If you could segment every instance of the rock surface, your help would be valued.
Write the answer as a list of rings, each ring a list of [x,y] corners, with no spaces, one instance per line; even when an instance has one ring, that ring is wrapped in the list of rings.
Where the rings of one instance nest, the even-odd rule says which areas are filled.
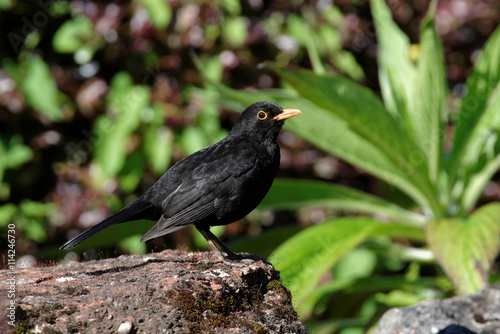
[[[444,300],[428,300],[411,307],[391,309],[384,314],[377,327],[372,334],[402,334],[425,333],[448,334],[500,334],[500,286],[486,287],[477,294],[456,297]]]
[[[306,327],[297,320],[297,316],[292,307],[290,294],[279,282],[279,273],[264,259],[246,259],[240,262],[228,263],[221,261],[215,253],[207,252],[189,253],[169,250],[161,253],[142,255],[122,256],[112,259],[84,262],[69,262],[53,267],[16,270],[17,289],[16,294],[16,330],[54,333],[217,333],[306,333]],[[7,278],[7,271],[1,271],[0,276],[2,283]]]

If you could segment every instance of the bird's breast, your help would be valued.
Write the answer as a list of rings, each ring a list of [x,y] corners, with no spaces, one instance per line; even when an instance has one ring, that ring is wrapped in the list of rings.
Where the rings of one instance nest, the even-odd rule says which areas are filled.
[[[227,179],[225,186],[229,191],[226,196],[222,196],[217,199],[217,214],[220,224],[227,224],[233,222],[242,218],[252,211],[262,200],[269,190],[276,175],[279,165],[279,149],[270,153],[266,150],[260,150],[251,154],[252,158],[244,159],[248,165],[244,172]],[[242,167],[243,161],[240,160],[237,164]]]

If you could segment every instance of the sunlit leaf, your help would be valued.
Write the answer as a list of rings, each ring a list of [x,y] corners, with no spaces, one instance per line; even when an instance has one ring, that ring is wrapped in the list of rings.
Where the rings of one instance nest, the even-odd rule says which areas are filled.
[[[336,280],[338,279],[342,280],[343,279],[350,280],[368,277],[372,274],[375,269],[377,262],[377,256],[374,251],[367,249],[359,248],[351,251],[338,262],[333,271],[334,276]]]
[[[301,96],[321,108],[343,120],[347,126],[346,131],[355,133],[360,139],[369,142],[372,147],[367,155],[372,154],[377,151],[381,154],[380,158],[384,157],[383,162],[368,156],[368,160],[380,165],[371,172],[404,190],[425,209],[430,208],[436,214],[440,212],[439,202],[436,197],[436,192],[427,177],[427,167],[423,159],[414,159],[413,155],[419,155],[420,150],[401,126],[397,119],[393,117],[386,111],[381,102],[371,91],[347,79],[338,76],[318,75],[306,70],[292,70],[273,65],[269,66],[279,73],[286,81],[292,85]],[[390,170],[399,178],[390,180],[383,174]],[[323,139],[316,129],[310,133],[317,137],[316,142]],[[353,149],[358,145],[348,142],[347,144]],[[326,130],[323,134],[331,133],[334,129]],[[361,162],[360,167],[365,168],[365,163]],[[310,112],[317,112],[314,107]],[[301,118],[310,117],[304,114]],[[331,146],[338,145],[332,142]],[[316,124],[321,129],[322,125]]]
[[[446,76],[444,65],[444,59],[442,43],[436,30],[433,23],[435,11],[436,2],[432,2],[428,14],[421,24],[420,43],[420,55],[417,66],[417,71],[416,80],[413,85],[414,95],[414,104],[408,112],[407,118],[412,129],[417,143],[418,143],[428,162],[429,177],[433,184],[437,182],[440,165],[446,111],[445,98],[447,93]]]
[[[13,218],[18,211],[17,206],[11,203],[8,203],[1,206],[0,207],[0,227],[5,227],[10,223],[11,223]]]
[[[426,299],[423,295],[402,290],[394,289],[387,293],[377,293],[375,296],[377,302],[387,305],[389,307],[399,307],[412,306]]]
[[[168,1],[160,0],[140,0],[148,11],[152,22],[154,26],[158,29],[166,29],[171,20],[172,16],[172,12]]]
[[[7,10],[13,7],[14,3],[14,1],[12,0],[0,0],[0,9],[5,10]]]
[[[428,224],[427,234],[429,245],[434,252],[438,261],[455,284],[459,293],[463,294],[474,293],[487,284],[491,264],[499,252],[500,246],[500,202],[495,202],[484,206],[473,213],[468,219],[454,218],[445,218],[432,221]]]
[[[242,17],[229,17],[224,20],[222,27],[222,36],[225,41],[232,47],[241,47],[245,41],[248,33],[246,23]]]
[[[379,45],[378,61],[379,67],[379,80],[384,103],[388,111],[395,116],[399,116],[404,120],[412,106],[414,96],[412,95],[414,82],[416,74],[416,69],[414,65],[408,57],[410,41],[407,35],[403,33],[397,25],[392,19],[392,14],[384,0],[375,0],[371,2],[371,10],[374,20],[378,45]]]
[[[280,271],[282,280],[285,285],[292,293],[295,305],[299,305],[302,300],[313,291],[322,275],[330,269],[348,252],[370,236],[380,222],[367,218],[341,218],[307,228],[290,238],[273,252],[269,260]]]
[[[102,115],[96,122],[95,131],[95,159],[98,164],[104,173],[105,177],[111,177],[116,175],[124,165],[127,152],[126,148],[127,140],[132,133],[138,128],[141,122],[141,112],[149,106],[150,96],[150,91],[143,86],[132,86],[130,74],[122,72],[117,74],[112,80],[108,96],[110,112],[110,115]]]
[[[292,292],[294,304],[301,310],[301,303],[308,298],[317,286],[321,277],[335,266],[341,258],[369,237],[384,235],[396,238],[415,238],[423,240],[422,231],[418,229],[394,223],[387,224],[368,217],[345,217],[325,222],[318,225],[311,226],[296,234],[278,247],[271,255],[269,259],[280,273],[284,284]]]
[[[500,83],[496,87],[492,92],[487,102],[486,108],[470,137],[461,160],[464,171],[461,178],[465,184],[462,193],[461,212],[469,212],[474,206],[478,199],[482,195],[484,187],[500,167]]]
[[[58,121],[62,119],[62,113],[58,99],[58,94],[59,94],[56,83],[50,74],[49,66],[38,56],[33,56],[27,62],[27,72],[22,80],[21,87],[25,95],[27,101],[29,105],[46,116],[53,121]]]
[[[219,1],[222,5],[230,14],[235,15],[240,15],[241,13],[241,3],[237,0],[219,0]]]
[[[385,215],[393,220],[410,224],[420,226],[425,222],[425,218],[404,209],[397,205],[361,191],[352,188],[325,182],[298,180],[288,180],[276,179],[269,192],[259,206],[262,209],[294,209],[306,206],[326,207],[356,212],[362,212],[374,214]]]
[[[467,92],[463,100],[456,124],[455,134],[452,151],[448,163],[449,167],[451,186],[459,179],[463,179],[465,172],[460,170],[465,166],[463,162],[469,160],[475,151],[473,148],[477,147],[477,142],[484,139],[479,135],[487,131],[489,124],[480,121],[482,117],[489,118],[488,113],[497,112],[499,111],[487,108],[489,97],[500,81],[500,25],[489,38],[485,45],[482,53],[474,66],[473,71],[467,80]]]
[[[208,139],[204,133],[198,128],[192,127],[188,127],[184,129],[180,138],[180,142],[183,148],[187,155],[191,154],[199,150],[212,144]]]
[[[27,238],[36,242],[40,243],[46,240],[47,236],[46,229],[44,223],[42,219],[23,217],[16,222],[21,226],[23,231]]]
[[[164,173],[167,169],[170,162],[173,149],[173,135],[169,129],[165,127],[153,127],[144,133],[144,149],[152,169],[157,175]]]
[[[74,53],[83,47],[88,45],[88,43],[94,34],[93,24],[86,16],[80,15],[72,19],[65,21],[59,28],[54,35],[53,40],[53,46],[54,50],[60,53]]]
[[[33,153],[32,149],[28,146],[22,144],[22,138],[18,135],[14,135],[6,144],[0,139],[0,156],[5,157],[2,159],[0,159],[0,181],[4,180],[3,179],[3,175],[4,171],[8,169],[15,168],[29,161],[33,158]]]
[[[19,207],[23,215],[30,217],[42,218],[54,212],[55,210],[55,203],[44,203],[25,199],[27,200],[22,201]]]
[[[147,246],[146,243],[141,242],[140,240],[142,236],[141,234],[135,234],[137,235],[132,235],[124,238],[119,242],[119,246],[126,252],[129,254],[146,254],[147,250]]]

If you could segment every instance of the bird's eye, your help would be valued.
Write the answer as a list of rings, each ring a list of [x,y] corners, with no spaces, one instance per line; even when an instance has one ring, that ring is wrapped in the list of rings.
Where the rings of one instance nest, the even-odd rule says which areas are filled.
[[[263,111],[259,111],[257,114],[257,116],[259,119],[260,120],[265,120],[268,116],[268,114],[267,113]]]

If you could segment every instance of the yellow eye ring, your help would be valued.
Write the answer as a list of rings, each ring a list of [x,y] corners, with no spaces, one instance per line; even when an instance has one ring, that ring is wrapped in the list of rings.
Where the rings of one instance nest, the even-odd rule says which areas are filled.
[[[263,120],[267,119],[268,115],[267,113],[263,111],[259,111],[257,114],[257,116],[259,120]]]

